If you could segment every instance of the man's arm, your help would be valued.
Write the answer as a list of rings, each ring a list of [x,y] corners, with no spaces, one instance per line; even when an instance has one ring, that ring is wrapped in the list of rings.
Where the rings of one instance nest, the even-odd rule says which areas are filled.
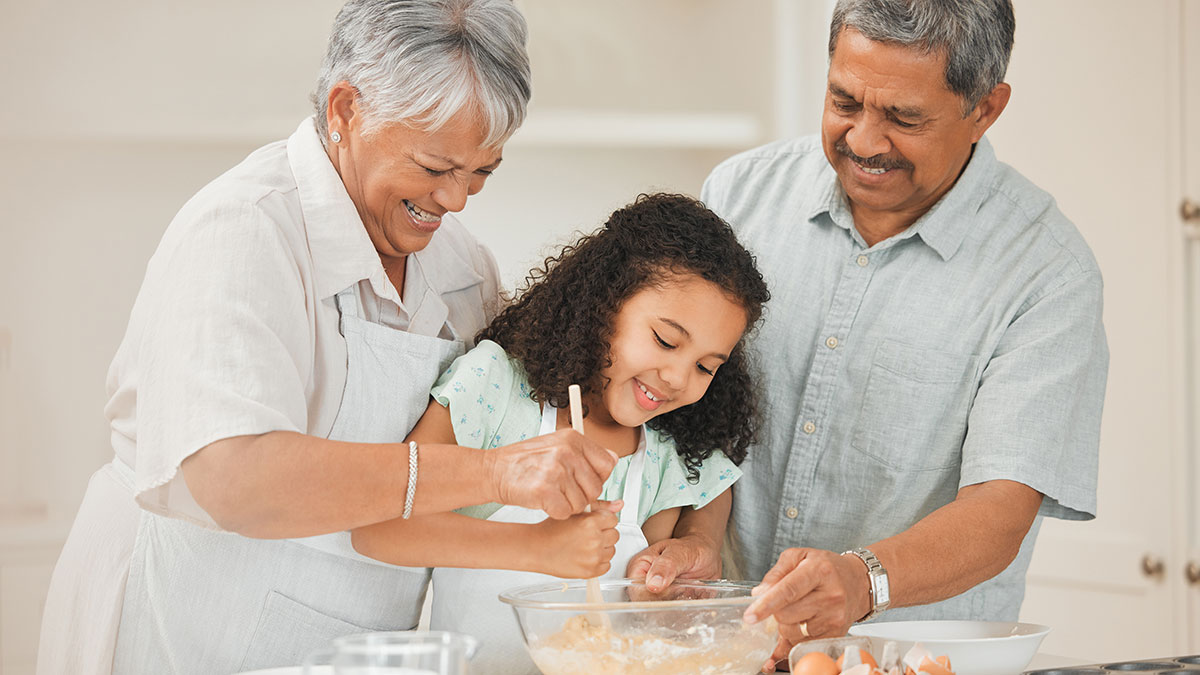
[[[1023,484],[1004,479],[963,487],[953,501],[930,514],[905,531],[868,546],[888,572],[892,607],[926,604],[950,598],[998,574],[1013,561],[1038,512],[1043,495]],[[788,548],[753,593],[758,597],[745,613],[747,621],[755,622],[773,614],[779,622],[781,639],[772,660],[785,658],[791,645],[805,638],[840,636],[871,609],[867,568],[857,556],[815,549]]]

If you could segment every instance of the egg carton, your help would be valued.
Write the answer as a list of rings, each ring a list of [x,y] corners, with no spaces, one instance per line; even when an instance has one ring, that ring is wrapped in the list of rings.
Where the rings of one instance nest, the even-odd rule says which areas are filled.
[[[841,636],[843,637],[819,639],[802,642],[794,645],[789,654],[788,664],[790,671],[794,672],[796,664],[802,657],[811,652],[821,652],[834,659],[839,658],[848,647],[853,646],[879,660],[881,666],[899,661],[902,655],[899,651],[896,643],[888,642],[881,651],[871,653],[871,642],[869,638],[862,636]]]
[[[1200,675],[1200,654],[1191,656],[1171,657],[1132,661],[1125,661],[1082,666],[1045,669],[1026,671],[1024,675],[1112,675],[1118,672],[1136,672],[1151,675],[1162,673],[1179,673],[1183,675]]]

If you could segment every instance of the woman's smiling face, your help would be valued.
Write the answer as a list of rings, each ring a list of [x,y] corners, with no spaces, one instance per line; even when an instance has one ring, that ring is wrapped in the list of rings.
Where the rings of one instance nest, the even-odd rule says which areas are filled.
[[[612,364],[601,372],[605,388],[599,393],[603,405],[593,407],[599,423],[607,422],[606,417],[623,426],[636,427],[655,417],[696,402],[705,394],[717,369],[724,363],[746,330],[746,311],[717,285],[694,275],[668,277],[635,293],[620,308],[615,317],[609,352]]]
[[[337,90],[331,91],[329,129],[342,135],[339,142],[328,141],[329,154],[377,251],[384,258],[400,258],[424,248],[440,225],[443,214],[462,210],[469,196],[479,192],[490,174],[501,163],[501,149],[481,146],[487,131],[478,117],[468,110],[453,118],[438,130],[430,132],[399,124],[386,124],[367,135],[363,135],[363,121],[355,92]]]

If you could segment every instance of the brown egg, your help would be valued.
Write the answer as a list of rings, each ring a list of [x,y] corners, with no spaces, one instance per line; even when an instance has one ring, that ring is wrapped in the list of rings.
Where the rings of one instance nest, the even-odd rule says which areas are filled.
[[[795,664],[792,671],[793,675],[839,675],[840,670],[837,664],[833,658],[822,652],[809,652],[799,659]]]

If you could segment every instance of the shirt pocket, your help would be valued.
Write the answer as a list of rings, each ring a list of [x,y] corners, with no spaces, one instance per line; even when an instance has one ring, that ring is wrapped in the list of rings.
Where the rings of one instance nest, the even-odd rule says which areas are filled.
[[[852,447],[894,471],[936,471],[958,466],[970,407],[976,386],[978,358],[974,355],[919,348],[892,341],[884,341],[878,347],[868,377],[860,413],[851,437]]]

